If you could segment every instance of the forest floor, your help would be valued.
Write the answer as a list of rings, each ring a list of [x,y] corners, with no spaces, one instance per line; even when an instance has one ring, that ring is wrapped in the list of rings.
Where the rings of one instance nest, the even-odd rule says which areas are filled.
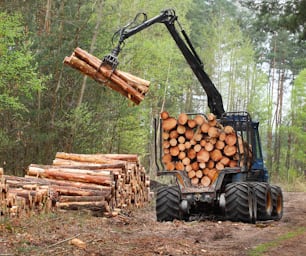
[[[179,221],[160,223],[156,222],[154,207],[154,202],[149,203],[146,207],[123,213],[114,218],[94,217],[90,212],[61,211],[33,216],[25,216],[21,218],[1,219],[0,224],[0,255],[93,255],[119,256],[179,255],[248,255],[252,256],[261,255],[275,255],[279,256],[286,255],[306,255],[306,193],[298,192],[285,192],[284,197],[284,215],[281,221],[275,221],[259,222],[255,224],[237,223],[226,221],[210,221],[206,220],[189,222]],[[72,243],[73,239],[80,239],[85,244]]]

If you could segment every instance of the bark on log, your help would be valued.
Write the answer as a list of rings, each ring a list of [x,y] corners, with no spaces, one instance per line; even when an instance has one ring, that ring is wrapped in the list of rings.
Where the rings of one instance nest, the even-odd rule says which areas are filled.
[[[113,177],[111,176],[95,176],[86,174],[66,173],[58,171],[52,170],[45,170],[42,172],[38,172],[34,170],[28,170],[28,175],[45,178],[74,181],[81,182],[97,184],[109,186],[113,183]]]
[[[115,72],[116,76],[117,75],[129,84],[131,85],[143,94],[145,94],[148,92],[150,84],[150,82],[126,72],[119,70],[116,69]]]
[[[100,84],[103,84],[108,87],[133,101],[135,104],[139,105],[140,103],[144,98],[140,93],[132,91],[130,87],[123,80],[118,77],[115,81],[106,76],[101,73],[95,68],[89,65],[85,62],[73,55],[69,56],[71,57],[65,57],[64,62],[66,64],[78,70],[85,75],[89,76]]]
[[[52,185],[50,186],[49,186],[52,191],[59,193],[59,195],[74,196],[100,196],[105,198],[106,199],[110,199],[112,195],[113,192],[111,187],[104,187],[103,190],[96,190],[84,189],[80,189],[73,187]]]
[[[89,162],[97,164],[107,164],[114,163],[114,161],[110,159],[105,157],[101,154],[87,155],[89,154],[78,154],[61,152],[57,152],[55,157],[58,159],[73,160],[73,161],[82,162]]]
[[[58,180],[43,178],[38,178],[30,176],[25,175],[25,177],[9,176],[5,176],[7,184],[11,187],[16,187],[16,188],[20,187],[25,188],[25,186],[30,185],[39,187],[44,185],[47,186],[52,185],[68,187],[74,187],[79,189],[98,190],[108,190],[112,189],[108,186],[104,186],[88,183],[77,182],[73,182],[62,180]]]
[[[59,202],[64,202],[100,202],[105,201],[105,197],[103,196],[66,196],[62,195],[61,197],[60,195]]]
[[[62,209],[75,210],[87,209],[94,210],[98,210],[102,212],[110,212],[111,210],[107,202],[105,201],[101,201],[103,202],[97,201],[99,202],[59,202],[55,205],[58,207]]]
[[[109,208],[120,207],[128,207],[132,206],[139,207],[149,200],[150,193],[149,188],[150,183],[144,169],[140,164],[137,155],[119,154],[97,154],[93,155],[73,154],[67,154],[58,152],[57,156],[66,158],[70,165],[61,166],[51,165],[53,166],[31,164],[28,169],[29,174],[37,176],[16,177],[14,176],[8,178],[7,185],[14,186],[11,191],[9,202],[14,207],[16,200],[22,196],[24,204],[37,207],[42,207],[46,208],[45,199],[49,206],[53,202],[57,201],[60,207],[68,209],[78,209],[85,208],[95,210],[104,211],[103,205],[100,203],[105,201]],[[4,189],[0,182],[0,199],[2,198]],[[179,163],[175,163],[178,169],[184,169],[179,167]],[[102,165],[101,162],[108,162]],[[106,185],[100,185],[105,183],[107,179]],[[82,161],[76,161],[77,158]]]
[[[64,59],[64,63],[76,69],[95,80],[117,91],[126,97],[132,100],[134,103],[139,104],[143,99],[149,88],[150,82],[132,75],[128,73],[118,70],[112,70],[111,66],[105,65],[101,65],[101,60],[78,47],[76,48],[71,56]]]
[[[120,163],[120,161],[129,162],[133,162],[138,163],[139,161],[138,155],[136,154],[97,154],[95,155],[101,156],[114,161]]]
[[[99,176],[110,176],[113,172],[115,173],[121,170],[121,168],[103,169],[80,169],[72,167],[53,166],[49,165],[45,165],[29,164],[27,172],[29,176],[35,176],[39,173],[42,173],[47,170],[64,173],[84,174],[88,175]]]

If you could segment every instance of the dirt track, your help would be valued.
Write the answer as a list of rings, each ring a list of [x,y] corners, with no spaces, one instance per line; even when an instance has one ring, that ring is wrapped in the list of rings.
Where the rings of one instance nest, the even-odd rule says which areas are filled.
[[[213,221],[200,221],[186,222],[180,221],[161,223],[156,222],[153,203],[144,208],[109,219],[92,216],[88,213],[62,212],[41,216],[33,216],[27,219],[21,219],[7,220],[0,222],[0,255],[118,255],[122,256],[129,255],[211,255],[281,255],[306,255],[306,193],[284,193],[285,203],[284,216],[282,220],[278,222],[271,221],[254,224],[235,223],[227,221],[223,222]],[[82,249],[69,243],[70,238],[78,238],[86,243],[86,249]],[[260,251],[258,246],[264,244],[266,251]]]

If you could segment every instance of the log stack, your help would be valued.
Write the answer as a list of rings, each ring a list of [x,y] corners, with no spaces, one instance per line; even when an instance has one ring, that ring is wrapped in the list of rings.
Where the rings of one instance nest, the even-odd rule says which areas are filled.
[[[132,101],[138,105],[144,98],[149,89],[150,82],[135,76],[129,73],[118,70],[119,69],[114,70],[108,65],[101,65],[101,60],[78,47],[74,51],[71,56],[65,57],[64,62],[66,64],[97,81],[98,83],[106,86],[118,92]]]
[[[239,161],[243,158],[245,150],[250,151],[247,153],[251,154],[251,147],[245,145],[240,137],[231,126],[223,126],[217,121],[216,116],[210,113],[206,116],[202,115],[196,115],[192,117],[182,112],[177,118],[171,117],[167,111],[161,112],[162,126],[162,161],[167,171],[185,171],[190,179],[192,185],[207,187],[214,183],[220,172],[226,167],[238,167]]]
[[[42,165],[30,164],[24,177],[4,175],[2,169],[0,169],[0,211],[1,215],[6,215],[14,212],[18,214],[22,211],[33,211],[37,212],[54,210],[56,208],[72,210],[88,209],[93,211],[100,216],[114,216],[122,209],[130,209],[133,207],[142,207],[149,201],[151,197],[149,177],[146,175],[144,167],[140,163],[137,155],[131,154],[77,154],[58,152],[54,160],[52,165]]]
[[[63,209],[82,209],[84,208],[93,210],[103,212],[107,215],[113,214],[114,209],[118,209],[136,207],[140,207],[149,201],[150,194],[149,185],[149,178],[146,174],[143,166],[141,166],[137,155],[126,154],[77,154],[58,152],[52,166],[31,164],[28,169],[26,178],[36,177],[49,184],[50,190],[57,195],[57,201],[56,206]]]
[[[48,186],[40,186],[38,180],[29,180],[22,177],[10,176],[2,174],[0,185],[0,209],[1,215],[18,216],[24,213],[33,212],[37,213],[42,211],[47,212],[51,210],[52,204],[49,195],[49,190]]]

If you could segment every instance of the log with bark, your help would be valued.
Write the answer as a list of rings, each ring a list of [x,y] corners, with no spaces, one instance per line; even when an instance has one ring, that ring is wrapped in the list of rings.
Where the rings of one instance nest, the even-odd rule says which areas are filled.
[[[84,208],[87,202],[88,208],[92,208],[90,202],[97,202],[96,198],[103,197],[105,202],[109,205],[110,209],[135,206],[140,207],[150,200],[149,179],[139,161],[138,155],[134,154],[80,154],[57,152],[52,166],[31,164],[28,168],[26,177],[37,177],[45,183],[50,182],[49,186],[52,191],[56,191],[59,195],[57,206],[67,209]],[[72,207],[67,205],[71,203]],[[80,206],[76,207],[79,202]]]
[[[99,210],[98,211],[109,213],[111,210],[107,202],[102,200],[103,201],[99,200],[100,201],[93,201],[85,202],[81,201],[77,202],[60,202],[56,205],[60,208],[70,210],[77,210],[86,209],[95,211]]]
[[[3,209],[12,209],[19,213],[20,209],[37,210],[47,209],[52,210],[54,206],[64,209],[88,209],[93,211],[100,216],[104,213],[108,216],[115,216],[112,213],[113,209],[117,209],[129,207],[141,207],[150,200],[151,193],[149,188],[150,184],[149,178],[139,160],[138,155],[132,154],[78,154],[58,152],[53,165],[44,165],[30,164],[27,170],[27,174],[23,177],[4,175],[1,171],[0,184],[0,206],[1,214],[5,214]]]
[[[251,145],[242,142],[242,138],[238,136],[235,130],[230,126],[222,126],[213,114],[192,116],[182,113],[176,118],[171,116],[164,110],[160,115],[162,123],[161,146],[162,144],[162,161],[166,170],[171,171],[175,170],[184,171],[189,178],[192,185],[208,187],[215,182],[221,170],[227,167],[237,167],[240,159],[240,166],[246,163],[249,167],[251,163]],[[248,158],[244,160],[244,152],[248,152]]]
[[[134,102],[137,106],[144,98],[149,89],[150,82],[123,71],[117,70],[119,69],[113,70],[109,65],[105,65],[100,59],[92,55],[78,47],[74,51],[71,56],[65,57],[64,62],[66,64],[95,80],[99,83],[104,85],[118,92]]]
[[[2,175],[0,185],[0,209],[1,215],[15,216],[19,216],[23,214],[27,214],[30,212],[40,213],[41,212],[47,212],[52,210],[52,204],[51,199],[49,196],[49,187],[44,187],[26,178],[12,176]]]

